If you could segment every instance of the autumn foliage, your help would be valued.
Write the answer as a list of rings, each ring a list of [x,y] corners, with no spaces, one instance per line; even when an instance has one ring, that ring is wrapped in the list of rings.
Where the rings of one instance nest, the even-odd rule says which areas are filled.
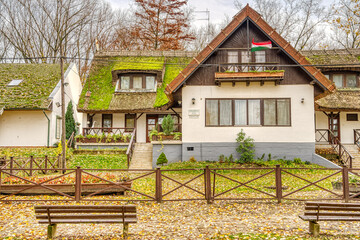
[[[195,39],[188,31],[190,27],[188,23],[189,19],[184,11],[184,7],[187,3],[187,0],[135,0],[137,7],[135,14],[136,20],[132,33],[132,35],[140,41],[140,48],[148,50],[178,50],[183,48],[183,42]]]

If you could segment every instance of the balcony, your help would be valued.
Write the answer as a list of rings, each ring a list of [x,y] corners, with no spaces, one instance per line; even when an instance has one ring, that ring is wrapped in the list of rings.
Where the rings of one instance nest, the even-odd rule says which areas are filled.
[[[245,82],[248,87],[252,82],[260,82],[260,85],[264,85],[265,82],[274,82],[277,86],[284,78],[284,70],[279,70],[277,66],[275,66],[279,63],[245,63],[241,64],[219,64],[218,70],[215,74],[215,83],[220,86],[224,82],[231,82],[234,86],[236,82]]]

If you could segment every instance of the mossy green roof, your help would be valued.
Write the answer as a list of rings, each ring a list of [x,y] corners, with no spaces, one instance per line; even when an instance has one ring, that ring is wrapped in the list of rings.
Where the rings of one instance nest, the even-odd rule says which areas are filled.
[[[52,92],[59,81],[61,77],[60,65],[56,64],[0,64],[0,106],[5,106],[5,109],[47,109],[52,100],[48,97]],[[13,79],[23,80],[19,85],[11,87],[7,86]]]
[[[360,53],[359,49],[338,49],[336,50],[315,50],[301,51],[301,54],[305,56],[312,64],[317,65],[335,65],[339,64],[343,66],[341,67],[346,67],[346,64],[358,64],[360,63],[359,56],[360,58]]]
[[[137,110],[161,107],[170,101],[164,92],[166,85],[172,81],[180,72],[191,61],[191,57],[182,57],[138,56],[130,56],[106,57],[102,56],[100,57],[95,57],[88,77],[81,94],[78,107],[79,111],[90,111],[113,110],[127,110],[120,106],[118,99],[124,99],[121,94],[128,96],[130,94],[135,98],[143,98],[148,100],[144,106],[139,103],[145,102],[141,99],[134,99],[134,102],[137,102],[136,109],[132,105],[132,110]],[[165,71],[163,81],[161,86],[157,88],[156,96],[150,98],[148,93],[120,93],[114,94],[115,90],[112,79],[112,72],[117,70],[156,71]],[[120,108],[116,109],[114,107],[114,101],[113,97],[117,99],[116,104]],[[86,92],[91,92],[90,96],[86,97]]]

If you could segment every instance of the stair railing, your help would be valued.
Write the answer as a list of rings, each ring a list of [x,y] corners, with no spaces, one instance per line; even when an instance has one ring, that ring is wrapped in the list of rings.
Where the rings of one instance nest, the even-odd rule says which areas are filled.
[[[354,144],[356,144],[359,149],[360,147],[360,129],[353,129],[354,131]]]
[[[134,128],[133,132],[132,132],[130,141],[126,152],[127,158],[127,168],[131,167],[130,166],[131,159],[133,154],[134,148],[136,141],[136,128]]]
[[[339,158],[346,167],[352,168],[352,163],[354,158],[350,153],[341,143],[339,139],[331,130],[327,129],[316,129],[316,135],[315,133],[316,138],[316,142],[327,142],[330,144],[334,151],[338,153]]]

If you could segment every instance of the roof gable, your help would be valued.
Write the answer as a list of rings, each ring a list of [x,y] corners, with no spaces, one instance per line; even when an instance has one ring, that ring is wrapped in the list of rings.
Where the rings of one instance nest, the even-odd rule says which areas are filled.
[[[248,20],[252,22],[256,26],[276,45],[282,49],[284,53],[296,63],[303,66],[300,67],[314,79],[317,84],[322,87],[324,92],[331,92],[336,89],[332,82],[327,79],[319,70],[311,66],[310,62],[296,50],[273,29],[261,18],[261,15],[247,5],[244,9],[242,9],[224,29],[208,44],[176,78],[167,86],[166,91],[170,94],[177,91],[185,82],[216,50],[220,46],[243,24]]]

